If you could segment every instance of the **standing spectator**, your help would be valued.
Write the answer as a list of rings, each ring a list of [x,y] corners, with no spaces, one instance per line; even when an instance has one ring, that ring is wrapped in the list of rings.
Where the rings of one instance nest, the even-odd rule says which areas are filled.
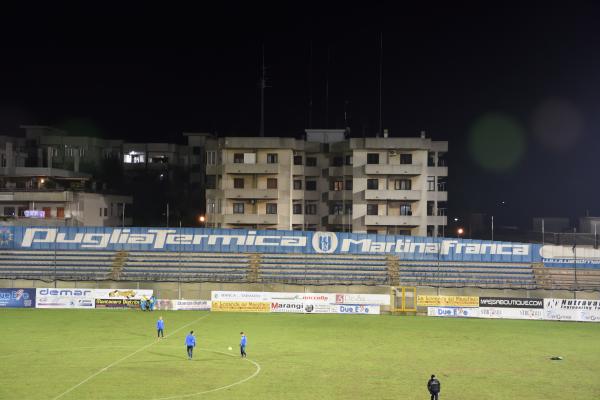
[[[431,375],[431,377],[427,384],[427,387],[431,396],[431,400],[438,400],[438,395],[441,390],[441,384],[439,380],[434,376],[436,375]]]
[[[164,321],[162,317],[163,316],[160,316],[157,322],[156,326],[157,330],[157,334],[158,338],[164,338]]]
[[[196,345],[196,339],[194,335],[193,336],[193,331],[189,331],[191,332],[186,336],[185,342],[187,349],[188,359],[191,360],[193,356],[193,350]]]

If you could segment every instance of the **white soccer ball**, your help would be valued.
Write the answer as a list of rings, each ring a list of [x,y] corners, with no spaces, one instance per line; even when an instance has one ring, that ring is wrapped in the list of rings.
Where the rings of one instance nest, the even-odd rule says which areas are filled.
[[[231,345],[230,347],[229,345],[228,350],[231,351],[232,349]]]

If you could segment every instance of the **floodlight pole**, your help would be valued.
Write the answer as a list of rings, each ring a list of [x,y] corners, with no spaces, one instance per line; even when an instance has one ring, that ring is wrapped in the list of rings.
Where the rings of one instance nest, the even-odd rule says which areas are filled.
[[[181,254],[182,256],[181,249],[181,241],[180,239],[178,244],[179,256],[178,258],[179,262],[178,261],[179,267],[178,286],[178,299],[181,299]],[[181,231],[181,219],[179,222],[179,227]],[[179,233],[180,236],[181,234],[181,232],[177,232]]]

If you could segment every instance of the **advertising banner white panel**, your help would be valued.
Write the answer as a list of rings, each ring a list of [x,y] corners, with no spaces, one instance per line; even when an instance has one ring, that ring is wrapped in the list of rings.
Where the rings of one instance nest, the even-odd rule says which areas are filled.
[[[270,311],[273,312],[301,313],[316,314],[328,313],[337,314],[380,314],[380,305],[346,305],[330,304],[326,305],[322,304],[315,304],[308,302],[289,301],[287,302],[276,302],[271,302]]]
[[[174,300],[160,299],[156,301],[156,306],[158,310],[177,310],[188,311],[186,310],[195,311],[206,311],[210,310],[211,306],[211,300]]]
[[[600,322],[600,300],[561,299],[549,298],[544,299],[544,319],[553,320],[579,321],[584,322]]]
[[[428,316],[442,317],[469,318],[475,318],[479,317],[480,309],[475,307],[428,307]]]
[[[538,309],[530,308],[505,308],[487,307],[483,307],[479,309],[479,317],[484,318],[516,319],[520,319],[539,320],[543,319],[544,315],[544,310],[537,308]]]
[[[36,288],[36,308],[76,308],[91,309],[95,308],[95,304],[94,289],[82,289],[60,288]]]
[[[338,293],[299,293],[277,292],[247,292],[225,291],[211,291],[211,300],[216,301],[277,301],[284,302],[295,301],[308,302],[312,304],[365,304],[390,305],[390,295],[386,294],[350,294],[346,293],[342,294]]]
[[[141,300],[144,296],[148,298],[153,295],[153,290],[137,289],[93,289],[95,298],[104,299],[134,299]]]

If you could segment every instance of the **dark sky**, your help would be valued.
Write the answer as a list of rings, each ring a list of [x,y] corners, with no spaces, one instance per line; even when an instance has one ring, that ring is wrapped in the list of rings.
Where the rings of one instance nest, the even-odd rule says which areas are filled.
[[[181,141],[181,131],[216,131],[221,135],[253,136],[258,132],[259,114],[258,83],[262,42],[265,46],[270,88],[266,92],[266,136],[298,136],[308,125],[310,92],[313,100],[313,127],[343,128],[345,103],[353,136],[374,135],[378,128],[378,83],[380,31],[383,35],[383,124],[393,136],[418,136],[422,129],[433,139],[450,141],[450,205],[453,216],[477,210],[501,216],[505,224],[529,225],[531,216],[573,216],[600,213],[599,188],[594,175],[600,146],[600,6],[589,2],[550,3],[546,2],[490,2],[412,6],[399,2],[365,8],[305,2],[282,2],[275,4],[222,2],[218,9],[199,3],[199,8],[169,8],[163,3],[156,7],[98,4],[76,8],[56,5],[19,10],[3,9],[0,46],[0,133],[12,133],[19,124],[32,123],[66,127],[81,126],[106,137],[145,141]],[[326,115],[325,81],[329,82],[328,119]]]

